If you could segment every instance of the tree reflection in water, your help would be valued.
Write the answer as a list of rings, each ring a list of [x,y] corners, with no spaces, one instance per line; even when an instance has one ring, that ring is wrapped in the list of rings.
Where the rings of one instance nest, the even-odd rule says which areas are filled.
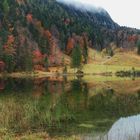
[[[81,137],[85,136],[90,134],[92,139],[97,138],[98,140],[99,135],[103,135],[109,130],[108,134],[104,139],[108,138],[108,140],[119,140],[114,138],[117,135],[121,136],[125,135],[130,136],[129,131],[133,129],[132,138],[135,132],[136,133],[140,131],[137,127],[139,123],[131,120],[131,118],[121,119],[112,126],[113,123],[121,117],[131,116],[140,112],[140,96],[138,86],[134,81],[131,81],[131,88],[138,89],[132,93],[134,94],[127,94],[128,88],[123,87],[123,91],[121,91],[121,87],[116,88],[117,82],[111,82],[111,84],[99,82],[97,83],[86,82],[81,80],[77,80],[67,81],[57,77],[58,78],[54,78],[28,79],[10,79],[0,80],[0,110],[3,110],[0,114],[0,127],[5,128],[12,132],[37,131],[48,131],[52,136],[59,135],[81,135]],[[131,126],[133,122],[136,124],[134,128],[130,129],[125,125]],[[122,131],[121,132],[115,133],[116,129],[120,129]],[[126,94],[119,94],[125,90]],[[134,118],[138,121],[138,116]],[[118,126],[124,121],[123,125]],[[120,89],[117,91],[116,89]]]
[[[109,140],[140,140],[140,115],[136,115],[134,116],[127,117],[125,118],[120,118],[117,122],[116,121],[113,125],[106,136],[105,136],[104,140],[106,139]]]

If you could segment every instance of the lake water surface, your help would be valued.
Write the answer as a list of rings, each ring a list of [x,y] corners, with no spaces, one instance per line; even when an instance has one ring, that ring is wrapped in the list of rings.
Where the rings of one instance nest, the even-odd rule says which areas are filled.
[[[0,79],[0,129],[6,129],[11,132],[18,133],[25,133],[29,131],[36,132],[47,131],[51,137],[62,136],[69,136],[73,135],[78,136],[83,140],[140,140],[140,79],[118,80],[111,81],[109,80],[96,80],[89,78],[90,80],[80,78],[54,77],[48,77],[50,78],[22,79],[14,79],[10,78],[6,79]]]

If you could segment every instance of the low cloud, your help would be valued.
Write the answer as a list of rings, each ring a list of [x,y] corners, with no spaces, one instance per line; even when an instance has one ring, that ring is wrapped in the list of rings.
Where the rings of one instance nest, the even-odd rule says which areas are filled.
[[[86,2],[75,0],[57,0],[57,2],[62,3],[67,5],[72,6],[78,9],[86,11],[95,12],[93,13],[97,12],[95,13],[105,12],[105,10],[103,8],[95,6],[96,5],[92,4]]]

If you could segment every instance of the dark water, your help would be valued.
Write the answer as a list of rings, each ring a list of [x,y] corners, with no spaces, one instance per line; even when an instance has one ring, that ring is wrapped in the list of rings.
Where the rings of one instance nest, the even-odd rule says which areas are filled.
[[[0,79],[0,128],[5,128],[10,131],[14,133],[24,133],[28,131],[36,132],[47,131],[52,136],[67,136],[76,135],[81,136],[81,139],[86,140],[139,140],[140,138],[140,95],[140,80],[131,81],[112,81],[104,82],[100,81],[96,82],[94,81],[90,82],[76,79],[68,81],[66,78],[57,78],[52,78],[28,79]]]

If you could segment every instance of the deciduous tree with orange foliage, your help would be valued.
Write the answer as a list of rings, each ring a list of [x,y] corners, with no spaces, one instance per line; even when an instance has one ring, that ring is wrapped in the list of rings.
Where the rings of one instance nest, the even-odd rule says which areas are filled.
[[[71,54],[72,50],[74,47],[75,42],[73,38],[69,38],[68,41],[66,49],[66,53],[69,54]]]
[[[30,13],[26,15],[26,20],[27,18],[28,23],[32,23],[33,21],[33,15]]]

